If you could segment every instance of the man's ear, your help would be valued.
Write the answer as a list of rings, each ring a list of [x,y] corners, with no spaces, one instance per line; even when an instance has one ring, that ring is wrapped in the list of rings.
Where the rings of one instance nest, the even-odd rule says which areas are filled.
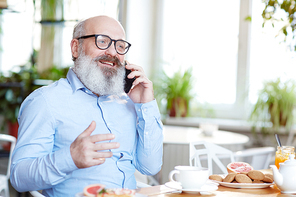
[[[70,43],[71,47],[72,57],[77,58],[78,56],[79,41],[76,39],[72,39],[71,44]]]

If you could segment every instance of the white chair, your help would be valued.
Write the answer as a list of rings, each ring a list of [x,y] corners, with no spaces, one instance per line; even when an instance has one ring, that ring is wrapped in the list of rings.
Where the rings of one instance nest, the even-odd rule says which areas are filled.
[[[190,142],[190,153],[189,162],[191,166],[194,165],[194,166],[205,167],[209,168],[209,174],[213,174],[213,160],[217,164],[218,168],[226,175],[227,171],[226,165],[231,162],[240,161],[248,162],[254,169],[258,170],[263,169],[267,169],[271,160],[272,154],[276,153],[274,147],[266,147],[252,148],[241,151],[233,152],[225,148],[215,144],[203,141],[199,141],[197,142]],[[203,166],[200,162],[207,159],[207,166]]]
[[[271,161],[272,156],[275,154],[275,148],[273,147],[259,147],[257,148],[252,148],[241,151],[234,152],[234,155],[235,161],[243,161],[248,163],[255,169],[253,170],[268,169]]]
[[[233,152],[227,149],[212,143],[207,142],[203,141],[198,141],[196,142],[192,142],[190,143],[189,152],[189,160],[190,166],[207,167],[209,170],[209,174],[213,174],[213,160],[214,162],[225,175],[227,173],[227,169],[225,165],[221,162],[220,158],[229,158],[232,163],[234,160]],[[201,160],[204,160],[207,159],[207,166],[203,166],[201,163]],[[218,157],[221,156],[223,157]]]
[[[30,191],[29,193],[34,197],[43,197],[45,196],[40,193],[41,192],[35,191]]]
[[[8,156],[7,169],[6,174],[0,174],[0,192],[4,191],[4,193],[5,197],[9,197],[10,196],[9,191],[9,184],[10,170],[11,158],[12,152],[15,146],[16,140],[16,138],[10,135],[2,134],[0,134],[0,140],[1,144],[6,143],[10,143],[10,150]]]

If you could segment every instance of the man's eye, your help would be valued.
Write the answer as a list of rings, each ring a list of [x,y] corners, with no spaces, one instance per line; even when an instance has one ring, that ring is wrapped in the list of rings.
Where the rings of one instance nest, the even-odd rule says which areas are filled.
[[[107,42],[103,40],[99,40],[98,43],[103,44],[105,44]]]

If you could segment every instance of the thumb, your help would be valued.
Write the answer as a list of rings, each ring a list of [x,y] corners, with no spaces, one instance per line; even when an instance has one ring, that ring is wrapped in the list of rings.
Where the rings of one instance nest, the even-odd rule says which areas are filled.
[[[92,121],[90,125],[80,134],[81,137],[85,137],[90,136],[93,131],[95,130],[96,126],[96,122],[94,121]]]

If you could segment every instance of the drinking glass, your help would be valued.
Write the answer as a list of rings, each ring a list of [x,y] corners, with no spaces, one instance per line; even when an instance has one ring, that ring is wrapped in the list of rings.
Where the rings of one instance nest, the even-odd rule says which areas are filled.
[[[279,170],[280,165],[278,164],[281,163],[289,159],[289,155],[292,154],[294,155],[294,159],[295,157],[295,151],[294,153],[295,148],[292,146],[285,146],[279,147],[278,145],[275,157],[275,164]]]

